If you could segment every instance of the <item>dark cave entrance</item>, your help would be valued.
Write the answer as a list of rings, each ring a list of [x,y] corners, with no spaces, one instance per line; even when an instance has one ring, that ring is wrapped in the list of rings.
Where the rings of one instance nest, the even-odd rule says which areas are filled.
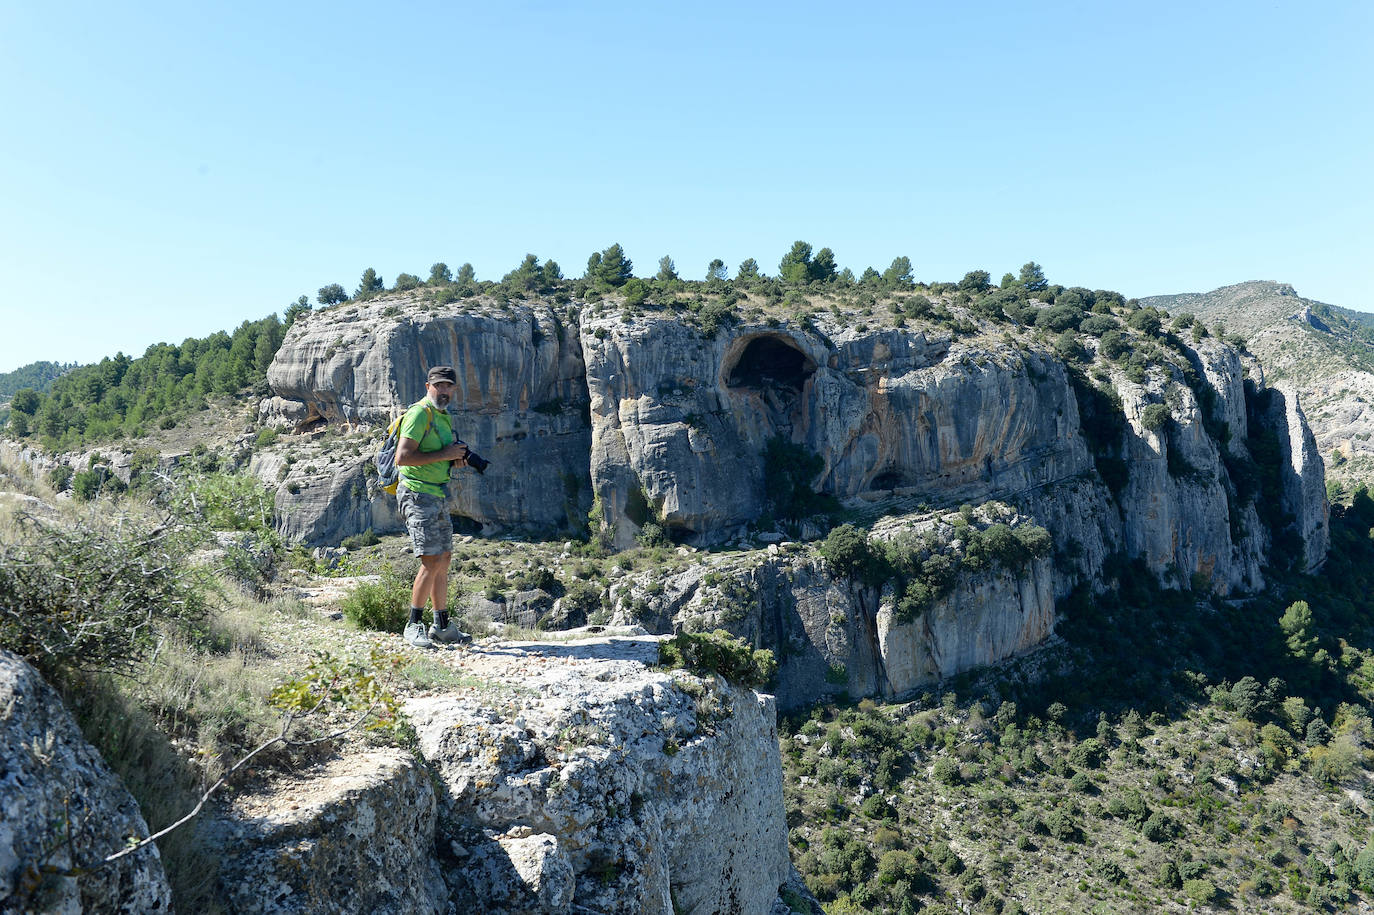
[[[766,392],[770,391],[794,395],[801,392],[807,379],[816,371],[816,364],[790,341],[776,336],[760,336],[749,341],[735,362],[727,377],[727,386],[750,388]]]
[[[450,510],[449,515],[456,536],[480,536],[483,527],[482,523],[474,519]]]

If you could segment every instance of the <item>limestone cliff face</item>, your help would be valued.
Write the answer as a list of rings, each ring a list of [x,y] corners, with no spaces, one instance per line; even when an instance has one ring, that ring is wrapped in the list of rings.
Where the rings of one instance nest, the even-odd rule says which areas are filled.
[[[432,365],[454,364],[459,377],[450,411],[456,434],[493,463],[483,476],[461,469],[450,486],[450,509],[492,533],[514,528],[563,528],[584,517],[590,505],[588,457],[591,437],[585,415],[587,396],[578,337],[548,305],[500,310],[491,306],[431,313],[409,299],[385,299],[311,315],[293,325],[267,374],[274,396],[262,402],[261,415],[267,422],[300,431],[346,423],[379,426],[425,394],[425,376]],[[371,483],[366,460],[358,460],[307,480],[303,464],[278,481],[279,464],[263,474],[279,484],[277,503],[286,533],[315,545],[370,527],[382,532],[400,530],[393,504]]]
[[[1012,492],[1027,492],[1092,470],[1091,460],[1079,436],[1072,391],[1060,363],[998,343],[982,347],[951,342],[948,337],[890,330],[867,335],[838,330],[831,345],[820,334],[792,327],[742,326],[706,341],[691,327],[670,319],[650,319],[629,324],[602,317],[584,322],[582,332],[592,412],[592,480],[621,546],[631,544],[638,526],[625,510],[637,489],[657,512],[659,520],[680,536],[709,543],[754,521],[764,509],[762,452],[768,439],[778,435],[805,446],[826,461],[818,486],[844,499],[891,492],[920,493],[942,502],[981,501]]]
[[[1329,507],[1325,493],[1324,465],[1319,453],[1314,435],[1307,423],[1295,390],[1286,384],[1271,389],[1267,412],[1270,425],[1278,438],[1279,453],[1285,457],[1279,469],[1281,484],[1280,504],[1283,515],[1289,519],[1289,531],[1303,550],[1299,568],[1311,573],[1322,565],[1329,545]]]
[[[1242,367],[1234,351],[1207,339],[1187,353],[1207,392],[1209,418],[1190,384],[1167,365],[1134,382],[1114,366],[1097,369],[1098,380],[1073,382],[1065,363],[1051,356],[983,338],[969,343],[890,329],[867,333],[832,327],[825,330],[744,325],[705,341],[689,327],[665,318],[626,323],[605,317],[584,321],[582,332],[592,416],[592,481],[618,546],[630,545],[647,514],[688,542],[711,542],[744,529],[764,511],[763,447],[775,435],[802,444],[825,460],[818,487],[854,503],[903,498],[942,504],[1000,499],[1019,505],[1053,532],[1058,546],[1079,559],[1055,575],[1056,594],[1098,574],[1106,557],[1118,551],[1142,560],[1168,584],[1187,585],[1197,576],[1221,593],[1259,588],[1268,535],[1231,482],[1222,447],[1246,460],[1247,411]],[[1315,491],[1296,484],[1305,496],[1293,503],[1298,529],[1313,556],[1324,555],[1324,510]],[[1086,384],[1112,392],[1114,416],[1096,418],[1110,430],[1090,445],[1078,397]],[[1119,463],[1124,478],[1115,494],[1104,485],[1099,457]],[[1310,475],[1320,459],[1314,452],[1300,459]],[[1231,444],[1223,447],[1208,426],[1208,418]]]
[[[915,617],[905,620],[898,608],[899,597],[890,586],[880,589],[840,576],[810,548],[799,544],[783,544],[721,560],[709,560],[666,578],[649,573],[611,590],[615,623],[640,623],[658,629],[726,629],[753,643],[771,646],[779,660],[776,699],[783,710],[804,706],[825,695],[897,697],[955,674],[1029,652],[1052,634],[1056,622],[1052,564],[1048,556],[1010,567],[1002,564],[959,573],[951,588]],[[874,539],[881,541],[942,528],[947,541],[954,537],[947,512],[930,512],[888,519],[875,526]],[[1014,530],[1031,522],[1005,505],[982,508],[980,524],[1010,521]],[[957,555],[963,549],[956,540],[943,548]]]
[[[1052,534],[1056,556],[1023,574],[986,574],[963,580],[914,635],[883,615],[883,595],[843,594],[795,564],[748,576],[749,589],[786,596],[790,622],[763,612],[754,634],[759,644],[814,653],[788,682],[822,690],[838,664],[857,692],[884,694],[1028,650],[1054,631],[1053,598],[1101,581],[1112,557],[1140,560],[1166,585],[1226,594],[1257,590],[1274,551],[1299,553],[1309,571],[1320,565],[1328,545],[1321,461],[1294,397],[1265,387],[1260,369],[1214,338],[1130,337],[1151,360],[1134,366],[1099,354],[1101,339],[1083,334],[1068,362],[1030,335],[964,329],[846,326],[824,312],[801,324],[772,320],[723,326],[713,337],[662,311],[628,315],[600,306],[561,313],[548,303],[501,306],[481,300],[437,312],[395,297],[315,315],[292,330],[268,376],[276,395],[261,407],[266,419],[304,429],[345,421],[377,422],[419,395],[428,366],[451,361],[459,371],[454,427],[494,463],[484,478],[461,471],[449,507],[490,533],[519,528],[577,528],[596,498],[599,518],[616,547],[630,546],[649,520],[683,543],[707,546],[747,536],[766,510],[764,447],[775,436],[815,454],[823,464],[812,485],[873,518],[928,507],[1003,501]],[[321,449],[317,460],[258,457],[259,473],[277,481],[282,530],[309,543],[331,542],[350,532],[399,529],[393,505],[367,477],[376,431],[351,441],[352,457]],[[648,622],[664,631],[684,622],[662,599],[644,602]],[[834,615],[857,621],[852,631],[822,621]]]

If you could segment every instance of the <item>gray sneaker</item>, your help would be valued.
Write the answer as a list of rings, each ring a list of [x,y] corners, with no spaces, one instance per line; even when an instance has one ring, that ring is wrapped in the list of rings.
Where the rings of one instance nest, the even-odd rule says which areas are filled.
[[[433,644],[426,634],[424,623],[412,622],[407,624],[404,630],[403,636],[407,642],[416,647],[425,648],[432,648]]]
[[[457,627],[451,620],[443,630],[432,624],[428,631],[428,638],[434,642],[446,644],[465,644],[471,642],[471,636]]]

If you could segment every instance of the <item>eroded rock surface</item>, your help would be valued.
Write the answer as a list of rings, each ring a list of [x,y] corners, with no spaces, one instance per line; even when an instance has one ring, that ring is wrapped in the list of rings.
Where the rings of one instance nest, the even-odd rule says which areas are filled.
[[[578,335],[550,305],[512,307],[504,311],[489,304],[433,312],[403,296],[350,305],[304,317],[293,325],[267,374],[274,396],[262,401],[260,417],[280,428],[302,432],[328,425],[382,427],[402,409],[424,396],[426,372],[435,364],[455,365],[459,376],[450,410],[456,434],[493,463],[483,476],[460,470],[450,488],[450,510],[489,533],[512,529],[559,529],[579,523],[590,507],[589,467],[590,431],[585,415],[587,396]],[[278,486],[277,509],[292,536],[314,546],[370,527],[381,533],[400,529],[393,498],[379,491],[366,466],[375,442],[356,460],[342,461],[311,481],[302,464],[279,479],[280,465],[261,466],[260,475]]]
[[[152,844],[107,866],[102,860],[126,847],[127,840],[147,837],[148,829],[133,797],[82,734],[53,689],[28,664],[9,652],[0,651],[0,911],[8,913],[123,913],[134,915],[171,911],[171,894],[157,849]],[[85,871],[77,877],[60,874],[78,869]]]
[[[499,643],[451,654],[455,666],[479,683],[464,693],[412,698],[405,706],[419,733],[421,752],[444,786],[443,814],[451,835],[444,872],[459,911],[566,913],[768,913],[790,872],[773,699],[683,672],[656,672],[657,640],[640,637],[557,643]]]
[[[823,314],[804,327],[782,322],[731,325],[710,336],[671,316],[582,311],[574,325],[548,303],[499,306],[481,300],[434,312],[395,296],[317,314],[292,329],[268,375],[276,396],[263,402],[264,418],[304,429],[323,422],[378,422],[422,393],[424,368],[443,361],[459,367],[455,428],[496,463],[482,479],[463,471],[453,485],[450,510],[488,533],[515,528],[577,527],[595,498],[615,546],[627,547],[650,519],[686,543],[716,543],[737,536],[765,511],[763,446],[776,436],[816,453],[824,465],[814,484],[854,506],[923,501],[939,506],[996,499],[1015,504],[1047,527],[1074,562],[1055,569],[1055,594],[1098,576],[1107,557],[1122,551],[1145,562],[1167,585],[1205,584],[1222,593],[1259,589],[1271,538],[1233,477],[1236,463],[1249,461],[1250,399],[1268,395],[1259,377],[1248,383],[1238,352],[1212,338],[1175,341],[1192,375],[1164,362],[1132,381],[1119,363],[1097,359],[1090,379],[1035,345],[987,335],[955,340],[947,331],[842,327]],[[363,459],[281,467],[264,458],[257,465],[263,477],[282,477],[277,506],[289,535],[313,543],[365,529],[398,530],[393,505],[371,485]],[[1257,420],[1292,428],[1281,437],[1292,529],[1312,563],[1324,556],[1324,499],[1310,483],[1321,463],[1314,447],[1304,451],[1305,420],[1293,411]]]
[[[1027,572],[969,578],[920,624],[919,637],[882,614],[882,594],[843,593],[797,563],[747,577],[760,613],[758,624],[728,626],[779,652],[785,672],[783,702],[805,681],[825,693],[842,664],[851,689],[883,695],[1024,652],[1054,632],[1053,600],[1110,578],[1113,558],[1141,561],[1165,586],[1229,595],[1261,589],[1265,564],[1297,556],[1309,572],[1324,561],[1328,534],[1321,459],[1293,396],[1266,388],[1261,370],[1215,337],[1137,336],[1134,344],[1152,352],[1148,365],[1094,356],[1103,340],[1083,335],[1084,359],[1066,361],[1037,341],[993,331],[953,336],[948,329],[846,326],[822,312],[803,324],[775,320],[724,325],[712,337],[665,311],[627,314],[612,306],[560,311],[547,302],[501,306],[482,299],[428,312],[409,299],[392,297],[317,314],[291,331],[269,376],[278,396],[263,403],[264,416],[302,428],[321,422],[380,421],[388,410],[420,395],[424,366],[449,361],[459,368],[455,427],[496,462],[482,479],[461,471],[449,503],[455,517],[487,534],[516,528],[578,527],[589,509],[615,547],[630,547],[651,521],[678,541],[704,547],[745,537],[768,511],[764,447],[776,437],[819,457],[822,467],[812,484],[869,518],[961,504],[1006,503],[1052,534],[1055,558]],[[298,460],[289,468],[259,459],[259,473],[283,478],[277,505],[283,530],[308,542],[327,541],[347,531],[399,529],[392,502],[370,483],[362,456],[326,461]],[[661,633],[685,623],[670,601],[656,600],[627,617]],[[687,590],[691,573],[665,590]],[[821,620],[850,619],[854,630]]]
[[[389,915],[448,912],[450,907],[434,854],[435,798],[427,773],[404,751],[383,749],[346,754],[296,774],[279,777],[269,785],[237,793],[201,835],[219,860],[218,899],[228,911],[247,915],[320,915],[365,912]]]
[[[897,608],[902,595],[840,575],[807,545],[786,543],[719,560],[704,554],[702,563],[674,575],[641,574],[611,590],[615,622],[644,624],[658,630],[708,630],[721,627],[754,644],[772,648],[778,661],[777,700],[783,710],[803,707],[826,695],[898,697],[958,673],[1026,653],[1045,641],[1056,626],[1052,563],[1049,557],[957,573],[952,587],[919,614],[904,614]],[[876,542],[941,530],[945,544],[940,551],[959,554],[950,523],[958,513],[930,512],[885,519],[873,529]],[[1007,522],[1013,530],[1031,525],[1030,519],[994,502],[981,510],[978,527]]]

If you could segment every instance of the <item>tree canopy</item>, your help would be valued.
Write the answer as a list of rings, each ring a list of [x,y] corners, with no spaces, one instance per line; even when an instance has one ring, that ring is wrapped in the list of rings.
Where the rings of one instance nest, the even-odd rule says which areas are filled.
[[[632,276],[632,263],[618,242],[601,251],[592,254],[588,261],[585,277],[602,287],[618,288],[624,285]]]
[[[276,314],[255,322],[245,321],[231,333],[220,331],[203,338],[188,338],[179,345],[160,343],[151,346],[137,359],[119,353],[96,364],[78,368],[54,381],[48,393],[34,392],[23,397],[24,411],[14,410],[9,421],[12,434],[39,437],[45,446],[54,450],[73,450],[84,444],[144,433],[153,428],[174,426],[187,412],[205,408],[207,394],[232,394],[262,382],[286,330]]]

